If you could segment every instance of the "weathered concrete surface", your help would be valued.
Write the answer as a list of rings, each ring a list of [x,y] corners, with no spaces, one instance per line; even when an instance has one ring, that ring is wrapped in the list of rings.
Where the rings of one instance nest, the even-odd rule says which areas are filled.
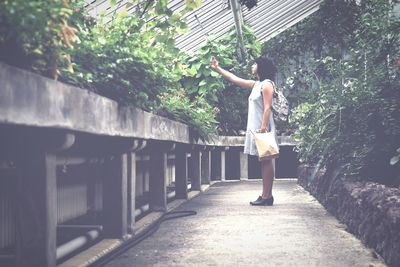
[[[189,143],[189,129],[187,125],[134,108],[127,107],[121,108],[117,102],[89,91],[49,79],[33,73],[4,64],[0,62],[0,124],[13,124],[40,127],[48,127],[79,131],[102,135],[130,137],[174,141]]]
[[[0,62],[0,124],[7,124],[40,127],[48,127],[102,135],[173,141],[181,143],[193,143],[190,137],[188,125],[150,113],[136,108],[119,106],[117,102],[87,90],[56,81]],[[197,141],[202,145],[233,147],[234,146],[242,147],[244,143],[244,136],[216,136],[208,142]],[[292,144],[290,137],[278,137],[279,143],[283,145]]]
[[[194,210],[199,213],[194,216],[177,219],[164,222],[156,233],[108,264],[109,267],[124,266],[313,266],[336,267],[353,266],[351,267],[385,266],[381,260],[373,257],[374,253],[363,246],[361,242],[346,231],[343,225],[326,212],[319,203],[299,186],[295,180],[280,180],[275,183],[274,188],[275,205],[271,207],[254,207],[249,205],[249,201],[257,197],[260,192],[261,181],[226,182],[213,184],[207,191],[181,206],[178,210]]]
[[[201,140],[197,143],[206,145],[208,144],[212,144],[216,146],[237,147],[242,147],[244,144],[245,140],[245,136],[215,136],[211,138],[209,142],[202,142]],[[296,145],[296,142],[289,136],[278,136],[278,144],[282,146],[291,146]]]

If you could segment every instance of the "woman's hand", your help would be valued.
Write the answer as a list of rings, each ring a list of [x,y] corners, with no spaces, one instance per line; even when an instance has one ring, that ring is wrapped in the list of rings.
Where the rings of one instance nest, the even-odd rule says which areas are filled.
[[[214,70],[216,70],[219,66],[218,62],[214,56],[212,56],[211,59],[211,68]]]
[[[257,133],[263,133],[267,132],[267,129],[265,128],[259,128],[261,129],[257,129],[256,132]]]

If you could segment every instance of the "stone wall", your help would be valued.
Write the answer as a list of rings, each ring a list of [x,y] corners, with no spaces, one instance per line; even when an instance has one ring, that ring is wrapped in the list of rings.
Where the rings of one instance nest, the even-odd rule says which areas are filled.
[[[400,266],[400,188],[391,188],[384,185],[371,182],[363,182],[345,181],[339,178],[334,179],[335,173],[320,171],[315,171],[314,167],[302,165],[298,169],[299,184],[301,185],[319,200],[325,207],[329,211],[348,227],[348,231],[352,233],[364,242],[367,246],[372,248],[385,259],[386,263],[390,266]]]

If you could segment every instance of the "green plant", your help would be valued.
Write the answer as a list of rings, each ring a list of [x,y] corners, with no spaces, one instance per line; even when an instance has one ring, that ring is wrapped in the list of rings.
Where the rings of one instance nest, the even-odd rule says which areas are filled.
[[[223,134],[232,134],[236,135],[241,130],[245,129],[247,110],[247,102],[248,92],[237,87],[221,78],[219,74],[211,70],[210,65],[211,56],[216,56],[220,65],[241,77],[249,78],[250,70],[250,62],[261,53],[261,44],[257,41],[254,33],[248,26],[243,27],[245,46],[247,53],[247,57],[245,62],[240,62],[237,52],[238,42],[236,32],[233,28],[226,36],[208,41],[206,45],[200,49],[194,54],[183,60],[188,65],[188,74],[181,80],[182,84],[188,92],[189,97],[192,98],[198,95],[202,96],[212,105],[218,106],[220,111],[218,114],[219,128],[219,132]]]
[[[180,52],[175,46],[174,41],[175,35],[186,30],[186,24],[180,20],[180,14],[172,12],[167,6],[167,1],[147,1],[137,3],[136,9],[132,14],[128,14],[126,9],[123,9],[113,16],[113,20],[106,22],[101,19],[94,21],[82,16],[76,18],[75,22],[79,32],[80,44],[74,50],[70,51],[73,64],[73,71],[64,68],[62,80],[80,87],[87,88],[126,105],[133,105],[149,111],[156,110],[158,105],[158,94],[169,88],[180,88],[179,81],[184,72],[184,68],[176,60]],[[124,8],[128,7],[133,4],[137,1],[133,1]]]
[[[271,58],[277,66],[279,71],[278,82],[282,86],[292,108],[303,102],[317,92],[319,88],[319,80],[326,77],[327,73],[317,60],[329,57],[336,59],[340,59],[347,51],[354,41],[352,34],[357,26],[357,18],[360,11],[355,1],[341,1],[327,0],[322,3],[320,8],[317,12],[263,44],[262,54],[267,55]]]
[[[355,21],[354,30],[344,37],[345,42],[342,48],[347,52],[341,57],[326,56],[321,58],[311,59],[315,79],[305,80],[306,86],[312,87],[311,81],[318,81],[312,92],[304,95],[303,102],[294,109],[291,118],[292,124],[296,129],[294,136],[299,143],[298,147],[300,159],[305,162],[331,168],[339,168],[343,177],[352,178],[371,179],[390,185],[396,185],[400,182],[395,178],[399,175],[396,167],[389,164],[394,148],[399,147],[400,125],[398,111],[400,107],[400,95],[399,86],[400,82],[398,60],[400,53],[398,44],[400,36],[397,30],[400,24],[399,18],[389,15],[393,7],[385,1],[363,1],[361,6],[356,6],[356,10],[353,15]]]
[[[199,138],[203,140],[209,140],[210,136],[215,135],[217,129],[218,123],[215,117],[218,112],[219,112],[217,108],[213,108],[202,96],[197,96],[191,101],[183,88],[176,90],[170,90],[160,95],[160,109],[157,113],[166,115],[191,126],[193,133],[193,138]]]
[[[76,29],[70,26],[70,18],[73,12],[70,1],[50,0],[24,1],[26,0],[5,0],[0,2],[0,60],[12,65],[31,70],[52,78],[57,78],[59,74],[59,61],[66,61],[68,65],[69,55],[62,50],[66,47],[73,48],[73,43],[76,39]]]
[[[117,101],[123,105],[133,105],[149,111],[164,113],[193,127],[194,134],[204,139],[215,132],[215,112],[202,96],[192,95],[192,102],[182,93],[180,82],[183,75],[188,75],[189,69],[179,60],[182,56],[180,51],[175,47],[174,40],[176,35],[185,31],[187,27],[181,15],[199,6],[202,1],[187,1],[186,6],[182,13],[173,12],[167,7],[168,1],[129,1],[124,8],[107,18],[103,16],[96,20],[87,15],[83,9],[85,2],[80,0],[72,1],[2,1],[0,12],[0,59],[54,78],[59,75],[61,81],[90,90]],[[133,14],[128,14],[127,8],[134,8]],[[116,5],[116,1],[110,1],[110,5]],[[77,40],[73,48],[71,41]],[[182,94],[175,95],[176,90]]]

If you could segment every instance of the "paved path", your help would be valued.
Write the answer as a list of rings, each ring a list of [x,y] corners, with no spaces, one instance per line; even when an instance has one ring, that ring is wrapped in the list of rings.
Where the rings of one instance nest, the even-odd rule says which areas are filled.
[[[178,210],[196,210],[198,215],[176,219],[164,222],[156,233],[108,264],[109,267],[126,266],[276,266],[360,267],[385,266],[380,260],[373,257],[374,253],[363,246],[361,242],[346,231],[344,226],[332,216],[310,195],[299,186],[295,180],[279,180],[274,183],[275,206],[269,207],[255,207],[249,205],[249,201],[254,199],[258,196],[261,186],[261,181],[245,181],[216,183],[203,193],[182,205]]]

